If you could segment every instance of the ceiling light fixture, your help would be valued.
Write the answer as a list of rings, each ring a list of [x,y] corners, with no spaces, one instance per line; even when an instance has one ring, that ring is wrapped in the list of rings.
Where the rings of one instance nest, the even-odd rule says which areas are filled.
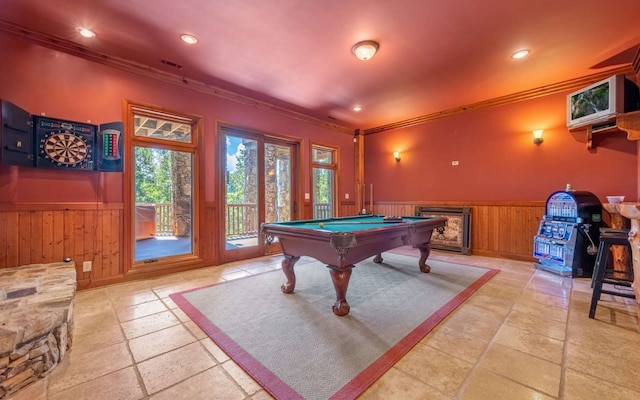
[[[79,26],[76,30],[78,31],[80,35],[86,38],[92,38],[96,36],[96,34],[91,30],[86,28],[80,27]]]
[[[362,109],[362,107],[360,106],[355,106],[351,109],[356,112],[360,112]]]
[[[514,59],[520,59],[525,57],[531,52],[527,49],[522,49],[512,54],[511,57]]]
[[[368,40],[366,41],[362,41],[355,44],[352,48],[352,52],[359,60],[366,61],[372,58],[376,53],[379,48],[379,44],[374,41]]]
[[[182,35],[181,36],[181,40],[188,44],[195,44],[199,41],[198,40],[195,36],[188,34],[184,34]]]

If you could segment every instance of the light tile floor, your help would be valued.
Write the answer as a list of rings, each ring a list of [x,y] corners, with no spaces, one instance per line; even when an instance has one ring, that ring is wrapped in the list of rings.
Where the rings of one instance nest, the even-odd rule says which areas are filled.
[[[440,252],[433,252],[431,258],[500,269],[499,273],[456,310],[362,395],[361,399],[565,399],[634,399],[640,399],[640,334],[638,330],[636,305],[633,300],[604,295],[593,321],[588,318],[591,293],[590,280],[562,278],[534,268],[532,263]],[[73,347],[61,364],[47,377],[25,388],[10,399],[14,400],[55,399],[149,399],[153,400],[168,399],[271,399],[269,395],[214,344],[167,296],[172,293],[278,268],[282,256],[272,256],[78,292],[75,303],[75,326]],[[415,254],[413,249],[403,248],[403,252]]]

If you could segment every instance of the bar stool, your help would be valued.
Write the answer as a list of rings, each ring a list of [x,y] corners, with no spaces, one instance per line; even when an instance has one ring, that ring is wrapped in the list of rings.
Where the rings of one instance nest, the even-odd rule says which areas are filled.
[[[631,255],[631,246],[628,240],[628,230],[612,229],[601,229],[600,238],[600,242],[594,268],[591,285],[593,289],[589,318],[594,319],[597,304],[602,294],[609,294],[622,297],[635,299],[633,292],[627,293],[616,291],[606,290],[602,288],[604,283],[620,286],[631,287],[633,280],[633,269],[632,265],[628,265],[628,271],[627,276],[621,279],[614,279],[606,277],[611,245],[626,246]]]

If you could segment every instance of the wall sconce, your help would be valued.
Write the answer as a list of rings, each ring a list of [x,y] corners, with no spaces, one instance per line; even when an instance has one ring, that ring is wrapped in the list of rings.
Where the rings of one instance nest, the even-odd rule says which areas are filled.
[[[359,59],[363,61],[367,61],[373,57],[379,48],[379,44],[377,42],[369,40],[365,40],[367,41],[362,41],[355,44],[352,48],[352,53]]]
[[[400,156],[400,152],[396,151],[397,152],[393,152],[394,157],[396,161],[396,162],[400,162],[401,158]]]
[[[543,130],[535,130],[533,131],[534,141],[533,139],[534,144],[539,145],[543,142],[543,136],[542,138],[543,132]]]

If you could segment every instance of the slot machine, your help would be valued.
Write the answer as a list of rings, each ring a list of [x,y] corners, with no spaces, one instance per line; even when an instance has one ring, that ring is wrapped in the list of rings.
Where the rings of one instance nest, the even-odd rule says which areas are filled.
[[[534,238],[534,256],[539,260],[534,264],[537,268],[568,277],[591,277],[597,253],[599,242],[599,229],[603,226],[602,217],[602,206],[598,198],[592,193],[585,191],[572,191],[569,184],[567,190],[554,192],[550,195],[546,202],[545,214],[540,223],[538,231]]]

